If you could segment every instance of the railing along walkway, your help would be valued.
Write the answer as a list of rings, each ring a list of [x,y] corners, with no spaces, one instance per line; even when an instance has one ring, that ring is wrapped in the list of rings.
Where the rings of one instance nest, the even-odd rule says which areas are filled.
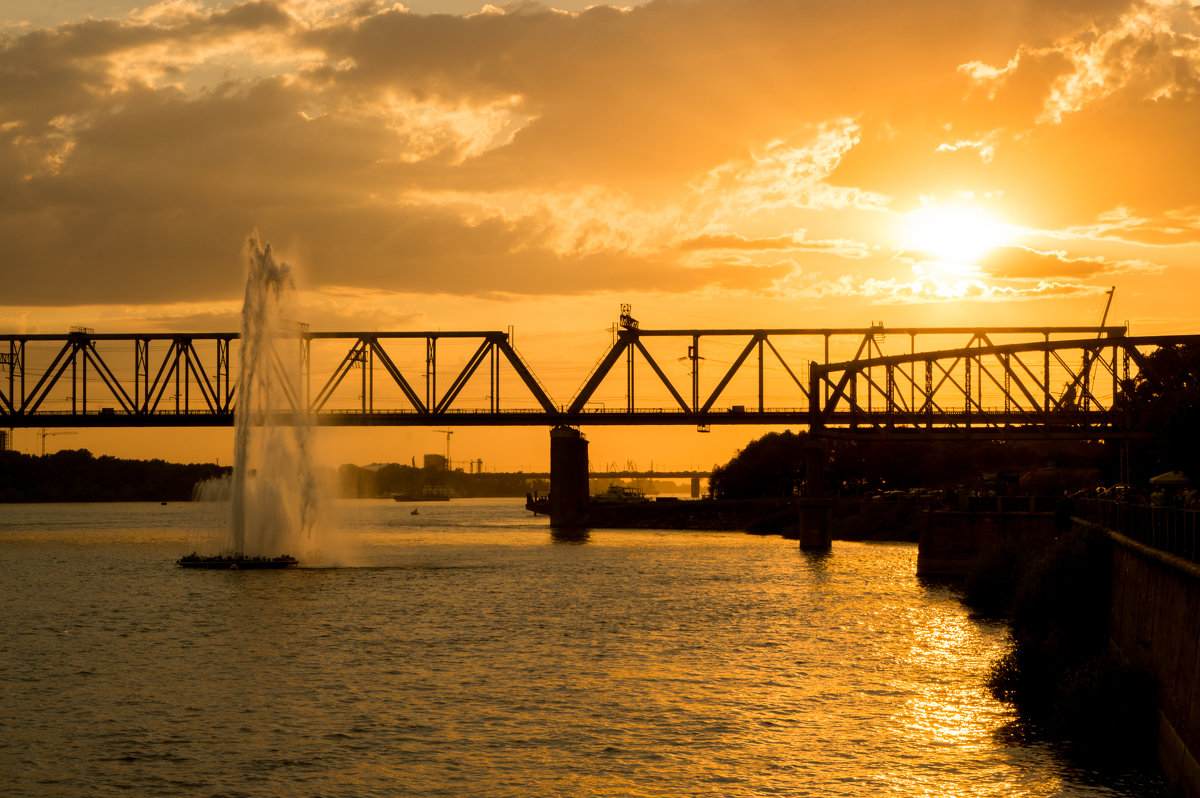
[[[1187,508],[1153,505],[1095,499],[1076,500],[1077,515],[1150,547],[1192,562],[1200,562],[1200,511]]]

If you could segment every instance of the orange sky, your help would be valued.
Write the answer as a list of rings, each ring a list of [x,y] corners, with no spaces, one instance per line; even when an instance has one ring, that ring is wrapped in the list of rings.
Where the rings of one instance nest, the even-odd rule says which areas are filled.
[[[1118,286],[1111,318],[1143,333],[1200,331],[1197,296],[1200,239],[1200,7],[1188,2],[875,0],[677,0],[616,7],[519,3],[503,9],[467,3],[390,3],[290,0],[222,4],[177,0],[136,8],[119,2],[15,1],[0,24],[0,332],[61,332],[76,324],[107,332],[237,330],[243,278],[242,242],[255,228],[302,274],[301,315],[316,330],[516,329],[518,347],[535,368],[560,377],[568,395],[603,351],[620,302],[630,302],[646,328],[956,324],[1096,323],[1109,286]],[[724,461],[749,435],[737,428],[713,433],[591,430],[593,462],[684,467]],[[125,456],[230,458],[225,433],[132,431],[49,437],[47,449],[82,446]],[[545,467],[548,438],[540,430],[456,432],[455,456],[482,456],[489,468]],[[425,429],[340,432],[329,443],[345,461],[400,460],[444,448],[443,437]],[[17,447],[36,451],[36,432],[17,431]]]

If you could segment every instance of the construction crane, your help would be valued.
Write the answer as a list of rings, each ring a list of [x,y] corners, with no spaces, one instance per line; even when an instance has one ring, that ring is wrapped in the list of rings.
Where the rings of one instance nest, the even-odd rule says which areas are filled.
[[[65,431],[49,432],[43,428],[39,434],[41,444],[40,444],[41,457],[46,455],[46,438],[51,436],[60,435],[72,435],[77,433],[73,431]]]
[[[450,443],[450,436],[454,434],[454,432],[449,430],[434,430],[435,432],[446,435],[446,470],[451,472]]]

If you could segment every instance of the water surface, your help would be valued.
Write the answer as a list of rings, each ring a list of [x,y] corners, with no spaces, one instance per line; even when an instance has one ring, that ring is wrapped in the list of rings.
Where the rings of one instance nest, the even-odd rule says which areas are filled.
[[[0,555],[5,563],[0,600],[0,795],[740,796],[1142,796],[1156,786],[1136,776],[1118,780],[1069,765],[1050,748],[1016,735],[1012,711],[989,697],[982,680],[1005,646],[1002,626],[970,619],[950,588],[917,581],[913,544],[837,544],[825,557],[802,553],[793,541],[731,533],[593,530],[583,541],[559,542],[515,500],[466,500],[419,506],[363,500],[338,506],[342,536],[329,557],[352,567],[300,568],[282,572],[190,571],[172,565],[218,517],[211,504],[0,505]]]

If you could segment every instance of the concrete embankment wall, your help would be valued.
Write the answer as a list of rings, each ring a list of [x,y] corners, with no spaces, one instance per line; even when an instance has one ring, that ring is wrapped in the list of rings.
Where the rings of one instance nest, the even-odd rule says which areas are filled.
[[[1160,712],[1159,758],[1170,781],[1181,787],[1182,794],[1191,798],[1200,798],[1200,665],[1200,566],[1145,546],[1119,534],[1108,532],[1113,540],[1111,626],[1111,638],[1128,659],[1153,673],[1158,684]]]

